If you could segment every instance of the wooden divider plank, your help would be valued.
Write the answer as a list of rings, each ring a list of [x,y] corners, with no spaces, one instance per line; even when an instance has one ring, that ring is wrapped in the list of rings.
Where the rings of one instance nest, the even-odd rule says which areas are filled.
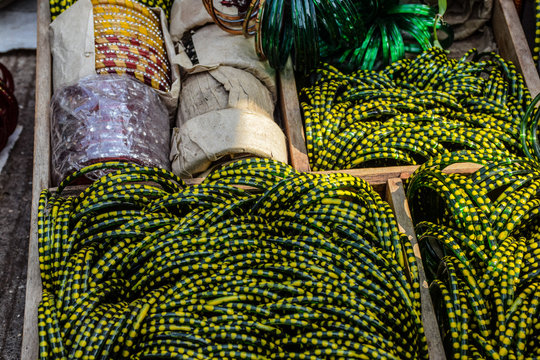
[[[280,102],[285,130],[289,147],[290,165],[299,171],[305,172],[310,171],[310,167],[307,152],[303,122],[299,103],[294,72],[291,58],[289,57],[284,69],[279,73],[278,77],[280,97]]]
[[[49,187],[50,162],[49,123],[49,103],[51,96],[51,59],[49,39],[49,29],[50,17],[49,2],[45,0],[39,0],[37,11],[38,20],[37,35],[36,76],[35,126],[34,131],[34,155],[32,193],[31,227],[30,232],[26,292],[23,334],[21,354],[21,360],[34,360],[38,358],[39,345],[38,328],[38,306],[41,299],[41,280],[39,266],[39,259],[37,225],[38,205],[41,190]]]
[[[386,186],[387,180],[391,178],[401,178],[405,173],[407,178],[409,176],[420,166],[416,165],[409,165],[407,166],[398,166],[374,168],[363,168],[349,169],[325,171],[318,171],[313,173],[323,174],[336,173],[336,172],[345,173],[357,177],[361,178],[369,182],[371,186],[378,185],[382,185]]]
[[[404,180],[408,179],[419,167],[418,165],[408,165],[404,166],[398,166],[374,168],[365,168],[349,169],[325,171],[317,171],[312,173],[324,174],[335,173],[337,172],[344,173],[361,178],[367,181],[373,186],[386,186],[387,180],[397,178]],[[483,166],[482,165],[473,163],[457,163],[446,167],[443,171],[446,173],[456,173],[466,175],[471,174]]]
[[[512,61],[521,72],[530,91],[533,98],[540,93],[540,78],[535,64],[532,58],[531,52],[528,44],[518,15],[513,0],[495,0],[492,19],[492,25],[497,44],[501,55],[504,59]]]
[[[430,360],[446,360],[444,348],[431,298],[419,248],[403,185],[402,179],[388,179],[386,190],[386,198],[393,210],[397,220],[400,230],[406,234],[412,244],[417,262],[420,283],[422,319],[427,341]]]

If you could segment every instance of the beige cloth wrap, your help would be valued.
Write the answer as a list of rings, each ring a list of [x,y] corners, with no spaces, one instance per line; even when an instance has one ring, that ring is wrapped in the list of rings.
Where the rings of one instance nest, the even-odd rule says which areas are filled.
[[[261,157],[273,159],[287,163],[287,149],[284,135],[280,127],[270,118],[262,114],[240,109],[233,109],[229,108],[203,114],[187,121],[173,131],[173,141],[171,153],[172,168],[175,173],[183,177],[193,176],[204,171],[210,167],[212,163],[228,156],[249,154]]]
[[[199,64],[193,64],[180,43],[178,55],[175,60],[185,74],[182,91],[180,97],[177,125],[173,132],[170,158],[174,172],[183,177],[196,176],[210,168],[218,161],[225,161],[233,157],[244,155],[253,155],[287,162],[288,158],[286,141],[283,132],[273,119],[277,90],[274,70],[265,62],[259,61],[254,49],[253,39],[228,34],[213,24],[195,30],[192,40]]]
[[[200,27],[204,25],[212,23],[213,21],[211,17],[206,10],[202,3],[202,0],[175,0],[171,9],[170,22],[170,27],[169,27],[172,40],[176,43],[181,40],[185,33],[189,31]]]
[[[276,74],[267,61],[260,61],[255,51],[254,44],[254,38],[246,38],[240,35],[231,35],[222,30],[216,24],[211,24],[196,30],[192,37],[194,47],[198,60],[198,64],[193,64],[180,43],[175,62],[179,64],[184,72],[191,74],[214,69],[220,66],[228,66],[244,70],[252,74],[264,84],[271,93],[274,101],[277,97]]]
[[[242,109],[263,114],[269,117],[273,117],[274,105],[272,97],[269,91],[258,79],[248,72],[227,66],[221,66],[215,69],[194,74],[187,77],[183,84],[183,88],[180,99],[178,118],[178,124],[205,113],[228,108],[233,108]]]

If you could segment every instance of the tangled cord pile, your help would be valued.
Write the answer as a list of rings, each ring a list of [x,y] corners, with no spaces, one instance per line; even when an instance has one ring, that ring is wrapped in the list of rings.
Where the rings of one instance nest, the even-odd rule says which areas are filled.
[[[447,356],[456,359],[537,359],[540,355],[540,319],[539,315],[540,285],[540,164],[528,159],[475,152],[463,151],[431,160],[420,167],[411,177],[407,194],[420,244],[426,270],[430,279],[432,296],[438,311],[438,320],[443,332]],[[449,165],[463,162],[470,162],[485,165],[470,176],[444,173],[443,169]]]
[[[428,359],[427,346],[420,315],[418,274],[414,255],[405,235],[399,232],[395,218],[387,203],[363,180],[344,174],[321,175],[298,173],[287,165],[267,160],[249,159],[232,163],[213,173],[200,185],[186,187],[179,178],[166,171],[118,163],[93,165],[70,177],[52,194],[45,190],[41,196],[39,210],[39,246],[43,291],[39,312],[40,356],[61,358],[154,359],[398,359],[403,358]],[[119,168],[94,183],[76,197],[62,198],[63,187],[75,178],[87,172],[111,167]],[[411,270],[409,279],[405,274],[406,262]]]
[[[4,65],[0,63],[0,150],[4,149],[9,137],[13,132],[17,125],[19,107],[14,94],[14,83],[12,75],[8,69]]]
[[[523,155],[521,122],[531,101],[531,96],[514,65],[506,62],[495,53],[478,54],[473,49],[458,60],[448,58],[443,50],[432,48],[415,58],[398,61],[380,72],[360,70],[348,76],[329,66],[317,70],[314,85],[303,89],[301,105],[303,110],[306,132],[306,144],[312,170],[331,170],[364,167],[420,164],[431,158],[458,150],[481,150],[494,153]]]

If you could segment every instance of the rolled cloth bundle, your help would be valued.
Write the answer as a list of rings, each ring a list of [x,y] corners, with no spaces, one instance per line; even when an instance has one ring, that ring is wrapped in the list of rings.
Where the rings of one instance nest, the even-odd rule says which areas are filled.
[[[217,163],[241,156],[254,156],[268,158],[286,162],[288,158],[285,137],[279,125],[273,119],[277,90],[274,71],[264,62],[259,61],[253,47],[252,39],[224,33],[215,25],[208,25],[194,31],[190,39],[181,43],[181,50],[176,59],[185,73],[178,112],[177,126],[174,130],[171,152],[172,170],[180,176],[196,176]]]

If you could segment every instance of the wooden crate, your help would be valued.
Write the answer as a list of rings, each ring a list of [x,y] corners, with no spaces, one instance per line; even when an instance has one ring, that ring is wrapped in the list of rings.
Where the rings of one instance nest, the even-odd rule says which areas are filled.
[[[38,0],[37,9],[37,33],[36,78],[36,91],[34,137],[34,154],[32,192],[31,222],[27,274],[26,297],[21,358],[25,360],[32,360],[38,358],[37,308],[41,297],[41,282],[39,266],[39,257],[37,239],[37,220],[39,196],[41,191],[52,186],[51,175],[50,126],[49,120],[50,110],[49,106],[52,93],[52,62],[49,37],[49,25],[51,20],[48,0]],[[287,104],[282,100],[280,104],[284,106]],[[293,93],[296,97],[296,88]]]
[[[41,190],[51,187],[50,172],[51,167],[50,150],[49,104],[52,93],[51,72],[51,59],[48,28],[50,22],[49,3],[45,0],[38,0],[38,40],[37,59],[35,125],[34,148],[34,166],[32,196],[31,226],[30,233],[25,312],[21,359],[32,360],[38,358],[38,343],[37,310],[41,295],[37,226],[38,201]],[[411,167],[404,168],[400,167],[391,172],[388,168],[383,171],[367,172],[363,170],[345,171],[367,180],[391,205],[396,215],[401,231],[407,234],[414,247],[420,270],[423,320],[426,332],[431,359],[445,359],[444,351],[426,281],[410,215],[406,201],[403,184],[399,177],[415,170]],[[282,113],[290,147],[290,154],[302,153],[301,144],[306,152],[303,132],[293,132],[294,121],[301,121],[296,86],[282,79],[294,79],[291,62],[279,78]],[[300,170],[309,170],[307,158],[298,160],[298,156],[290,155],[291,165]]]
[[[52,67],[48,31],[50,20],[49,3],[45,0],[38,0],[38,39],[37,60],[34,150],[34,166],[32,194],[32,205],[27,280],[25,315],[21,356],[22,360],[32,360],[38,358],[37,308],[41,297],[41,283],[39,267],[39,257],[37,239],[37,216],[39,195],[42,189],[51,187],[50,172],[51,168],[49,112],[49,104],[52,93],[51,72]],[[407,234],[414,247],[420,270],[423,320],[426,332],[431,359],[445,359],[444,351],[426,281],[410,215],[406,201],[402,180],[407,178],[418,166],[406,166],[371,169],[356,169],[342,171],[366,179],[390,203],[396,215],[401,230]],[[278,78],[281,110],[289,147],[290,165],[301,171],[310,171],[301,116],[291,60]],[[494,30],[503,40],[497,40],[504,57],[514,61],[524,74],[527,84],[533,93],[540,92],[540,80],[534,68],[534,74],[523,71],[529,69],[532,62],[528,48],[520,45],[527,45],[523,34],[510,26],[517,17],[514,10],[514,17],[506,13],[514,9],[511,0],[496,0],[494,19],[502,18],[507,21],[497,21],[502,30]],[[472,171],[476,168],[465,166],[453,170],[462,173]]]
[[[516,10],[513,0],[494,0],[494,8],[491,22],[500,55],[507,61],[512,61],[523,75],[525,82],[533,97],[540,93],[540,78],[535,65]],[[283,106],[285,127],[289,143],[289,150],[290,162],[298,171],[310,171],[309,161],[306,148],[304,127],[298,99],[297,87],[290,60],[279,78],[282,100],[289,102]],[[363,173],[381,173],[377,167],[370,169],[363,169]],[[413,167],[403,166],[403,172],[410,172]],[[391,167],[389,172],[398,171],[398,167]]]

